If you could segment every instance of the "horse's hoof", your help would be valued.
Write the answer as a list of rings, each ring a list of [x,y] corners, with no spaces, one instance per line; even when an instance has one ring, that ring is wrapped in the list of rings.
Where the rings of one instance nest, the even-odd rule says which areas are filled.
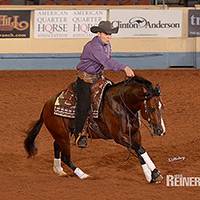
[[[152,178],[150,183],[161,183],[161,182],[163,178],[160,171],[156,169],[155,168],[152,172]]]
[[[63,170],[63,168],[59,168],[59,170],[57,167],[53,167],[53,171],[60,176],[66,176],[66,174]]]
[[[89,177],[89,175],[85,173],[80,169],[78,168],[77,167],[74,171],[75,174],[81,179],[85,179]]]
[[[63,171],[61,171],[58,175],[62,177],[68,175]]]
[[[84,174],[80,179],[84,180],[82,179],[88,179],[90,176],[88,174]]]

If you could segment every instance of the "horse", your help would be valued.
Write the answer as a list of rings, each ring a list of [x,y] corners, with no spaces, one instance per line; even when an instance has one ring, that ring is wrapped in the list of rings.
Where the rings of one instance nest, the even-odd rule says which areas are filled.
[[[165,126],[162,115],[164,105],[161,97],[161,93],[159,85],[154,86],[149,80],[138,76],[135,76],[131,78],[126,78],[120,82],[107,87],[103,97],[99,118],[93,120],[101,131],[100,135],[90,126],[87,127],[87,132],[89,132],[92,139],[103,139],[107,140],[112,139],[117,143],[127,148],[129,152],[139,159],[146,179],[150,183],[160,182],[163,178],[161,172],[157,169],[155,165],[144,148],[141,144],[141,130],[140,132],[141,122],[145,125],[145,124],[140,118],[140,112],[143,119],[148,122],[150,128],[146,127],[152,135],[158,136],[165,135]],[[54,104],[59,94],[53,96],[45,103],[39,119],[35,123],[31,125],[27,131],[27,135],[24,141],[24,146],[29,158],[37,153],[37,148],[35,145],[35,139],[44,123],[46,127],[54,139],[54,163],[53,170],[61,176],[66,174],[61,166],[61,161],[65,164],[81,179],[86,179],[89,175],[85,173],[79,168],[74,165],[71,158],[70,146],[70,138],[72,137],[74,129],[74,119],[57,116],[53,114]]]

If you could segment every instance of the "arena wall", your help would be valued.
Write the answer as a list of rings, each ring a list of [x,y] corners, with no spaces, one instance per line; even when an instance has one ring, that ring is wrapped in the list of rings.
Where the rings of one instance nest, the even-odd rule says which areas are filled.
[[[15,5],[11,6],[1,6],[1,10],[31,10],[31,15],[30,38],[19,39],[11,38],[8,39],[4,38],[0,38],[0,70],[17,70],[52,69],[75,69],[82,51],[84,44],[91,39],[35,39],[33,35],[33,22],[34,18],[33,14],[35,10],[42,9],[52,10],[63,9],[107,9],[109,14],[109,9],[163,9],[163,6],[86,6],[32,6],[22,6]],[[179,8],[165,7],[165,9],[171,9],[182,10],[183,14],[182,25],[182,37],[172,38],[116,38],[112,38],[111,43],[112,45],[113,59],[121,63],[123,63],[135,69],[165,69],[169,67],[194,67],[198,69],[200,68],[200,39],[197,37],[188,37],[188,9],[200,9],[200,5],[193,8],[180,7]]]

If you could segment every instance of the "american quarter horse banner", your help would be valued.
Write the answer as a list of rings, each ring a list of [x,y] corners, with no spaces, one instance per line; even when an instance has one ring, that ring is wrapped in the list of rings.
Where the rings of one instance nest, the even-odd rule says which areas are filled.
[[[98,25],[99,21],[106,20],[107,16],[107,11],[105,10],[35,10],[34,13],[34,38],[68,38],[90,38],[94,36],[93,33],[90,32],[90,28],[95,25]]]

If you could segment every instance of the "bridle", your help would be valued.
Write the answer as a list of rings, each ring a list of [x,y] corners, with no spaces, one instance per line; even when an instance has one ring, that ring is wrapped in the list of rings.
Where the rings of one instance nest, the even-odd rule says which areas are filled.
[[[144,102],[144,106],[145,110],[144,111],[147,115],[147,120],[151,128],[152,124],[150,116],[150,113],[148,112],[147,105],[147,101],[145,98]]]
[[[124,91],[123,89],[127,83],[131,81],[131,83],[135,83],[137,84],[139,83],[135,81],[130,79],[126,80],[126,75],[123,83],[123,84],[120,89],[120,98],[122,103],[127,110],[132,114],[134,118],[141,122],[146,128],[150,134],[152,138],[153,136],[153,134],[146,124],[137,116],[137,113],[133,113],[133,112],[128,106],[125,102],[124,97],[124,92],[121,92],[121,90]],[[151,121],[150,114],[147,107],[147,101],[156,96],[160,96],[161,94],[160,89],[159,91],[152,93],[144,98],[144,105],[145,111],[147,115],[147,120],[150,126],[151,127],[152,127],[152,123]],[[129,116],[126,117],[128,117],[128,121],[130,121],[129,118]],[[153,107],[152,109],[154,109]]]
[[[144,108],[144,112],[146,112],[147,116],[147,120],[151,128],[152,128],[152,124],[150,115],[149,110],[150,112],[154,109],[156,109],[153,107],[147,108],[147,104],[148,100],[149,100],[154,97],[159,97],[159,102],[160,100],[161,106],[165,107],[164,106],[163,102],[161,98],[161,94],[160,89],[158,85],[156,85],[156,89],[150,92],[148,90],[144,99],[143,98]],[[141,120],[139,115],[136,114],[139,112],[135,113],[129,108],[124,99],[124,88],[126,84],[127,83],[131,81],[131,83],[135,83],[140,85],[144,88],[146,89],[143,85],[134,80],[128,79],[127,81],[126,79],[126,75],[123,84],[120,89],[120,95],[121,103],[133,116],[136,119],[144,125],[149,132],[152,138],[153,136],[153,134],[147,125]],[[127,159],[124,161],[127,161],[132,153],[133,157],[140,158],[131,151],[132,142],[131,139],[130,140],[129,141],[129,147],[126,143],[124,139],[124,145],[127,149],[129,151],[129,155]],[[120,131],[123,139],[122,127],[120,122]],[[128,114],[127,117],[128,124],[130,123],[130,119]],[[129,129],[129,139],[131,136],[130,127]]]
[[[135,81],[130,79],[126,80],[126,75],[123,84],[120,89],[120,96],[121,102],[126,109],[132,114],[135,119],[136,119],[144,125],[150,134],[152,138],[153,136],[153,134],[147,125],[142,121],[138,115],[131,110],[125,102],[124,98],[124,94],[123,89],[127,83],[131,80],[132,83],[134,83],[134,82],[138,84],[139,83]],[[155,96],[159,96],[161,95],[161,93],[159,89],[154,95],[152,92],[152,94],[145,97],[144,101],[144,105],[145,111],[147,114],[148,118],[147,120],[150,125],[151,128],[152,126],[151,120],[150,116],[150,112],[149,114],[147,106],[147,101],[154,97]],[[125,161],[129,159],[131,153],[134,157],[139,158],[136,154],[131,151],[132,141],[131,143],[131,139],[130,140],[129,142],[130,142],[129,148],[126,144],[124,140],[124,144],[126,148],[127,148],[129,152],[129,156],[128,157]],[[123,139],[122,127],[120,123],[120,131]],[[127,120],[129,125],[130,120],[129,115],[127,115]],[[129,129],[129,137],[130,139],[131,137],[130,128]],[[163,105],[163,103],[161,98],[160,96],[161,104]],[[153,107],[152,109],[154,109]]]
[[[147,100],[145,98],[144,103],[144,112],[145,112],[147,116],[147,120],[151,128],[152,128],[152,123],[150,115],[150,112],[152,112],[156,109],[153,107],[147,108],[147,101],[151,99],[152,98],[154,97],[152,97]]]

